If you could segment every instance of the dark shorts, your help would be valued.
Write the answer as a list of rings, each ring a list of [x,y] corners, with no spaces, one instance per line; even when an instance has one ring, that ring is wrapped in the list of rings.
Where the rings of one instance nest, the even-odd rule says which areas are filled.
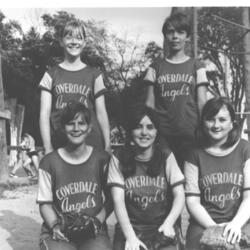
[[[157,232],[158,234],[157,228],[153,230],[141,229],[143,230],[135,230],[136,233],[138,238],[146,245],[149,250],[153,250],[154,249],[153,246],[154,242],[153,237]],[[113,250],[124,250],[125,248],[126,239],[125,238],[119,226],[117,225],[116,225],[114,238],[113,245]],[[159,250],[177,250],[181,249],[180,242],[176,241],[178,242],[168,245],[169,246],[160,247]]]
[[[111,250],[112,248],[111,244],[106,228],[101,230],[99,234],[94,238],[87,238],[87,239],[83,237],[81,241],[77,242],[71,242],[73,241],[68,242],[64,241],[56,241],[52,239],[52,235],[51,234],[47,234],[47,235],[43,234],[40,238],[40,250]]]
[[[34,155],[38,156],[38,152],[36,151],[29,151],[28,153],[27,151],[27,155],[30,157],[34,156]]]

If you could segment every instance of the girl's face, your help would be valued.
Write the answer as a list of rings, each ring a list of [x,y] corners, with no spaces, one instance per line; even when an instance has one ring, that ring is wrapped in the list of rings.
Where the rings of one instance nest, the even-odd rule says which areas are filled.
[[[152,147],[153,144],[156,138],[157,132],[157,131],[154,125],[148,116],[144,116],[141,120],[137,126],[133,131],[132,129],[132,139],[135,144],[136,145],[141,148],[146,149]]]
[[[87,136],[91,129],[89,124],[87,124],[82,114],[83,113],[77,113],[74,119],[69,122],[66,125],[65,123],[64,129],[68,142],[73,145],[78,146],[84,143]]]
[[[186,42],[189,40],[189,36],[188,38],[187,33],[185,30],[177,30],[171,25],[169,25],[166,32],[165,36],[164,41],[171,51],[184,51]]]
[[[73,29],[72,32],[69,33],[64,36],[61,41],[61,45],[63,48],[66,55],[73,57],[80,57],[82,51],[85,45],[85,40],[83,35],[79,29]]]
[[[212,141],[216,143],[224,144],[227,140],[229,132],[231,131],[233,127],[233,123],[229,112],[226,106],[223,106],[215,116],[210,119],[204,121],[204,130],[205,132]]]

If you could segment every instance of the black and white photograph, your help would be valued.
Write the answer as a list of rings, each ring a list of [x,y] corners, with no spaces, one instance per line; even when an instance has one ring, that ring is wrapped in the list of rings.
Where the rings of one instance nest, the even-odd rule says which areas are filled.
[[[46,1],[37,6],[32,3],[11,1],[0,8],[0,250],[222,250],[250,250],[250,22],[250,6],[240,1],[237,5],[223,2],[208,6],[191,2],[141,1],[116,3],[112,1],[81,3],[50,2]]]

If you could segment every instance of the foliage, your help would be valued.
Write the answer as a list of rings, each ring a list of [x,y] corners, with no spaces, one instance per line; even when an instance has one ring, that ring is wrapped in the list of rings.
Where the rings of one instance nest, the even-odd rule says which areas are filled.
[[[62,28],[66,22],[76,17],[74,15],[65,11],[60,11],[54,14],[43,14],[42,18],[45,32],[41,33],[41,27],[31,27],[29,31],[24,34],[19,24],[13,21],[3,23],[4,15],[0,12],[0,37],[2,49],[1,52],[4,58],[3,72],[5,85],[6,96],[18,98],[18,101],[24,104],[26,108],[24,126],[24,130],[33,135],[40,145],[39,129],[38,127],[39,105],[39,93],[37,90],[38,85],[45,71],[50,67],[63,60],[63,51],[60,46],[60,36]],[[106,100],[112,127],[116,126],[121,136],[123,128],[118,125],[122,123],[122,115],[124,106],[131,104],[135,100],[143,100],[137,96],[142,95],[144,87],[138,79],[142,76],[149,62],[162,54],[162,50],[156,43],[152,42],[147,45],[143,44],[139,44],[137,39],[134,40],[128,39],[128,33],[122,38],[113,33],[108,32],[105,21],[98,22],[94,20],[81,21],[86,29],[87,36],[86,45],[82,53],[82,60],[89,65],[100,68],[103,72],[105,83],[109,91]],[[30,123],[31,116],[36,122]],[[136,96],[132,93],[137,93]]]
[[[225,95],[231,98],[237,111],[241,111],[241,105],[244,94],[243,68],[242,53],[238,53],[244,50],[242,40],[244,36],[245,30],[233,24],[226,21],[226,20],[240,25],[239,20],[241,20],[241,8],[232,7],[228,8],[216,7],[211,7],[209,8],[203,8],[199,9],[198,16],[199,16],[198,23],[199,23],[198,30],[199,39],[198,40],[198,46],[203,57],[207,58],[215,64],[217,68],[217,72],[209,72],[208,76],[213,83],[213,90],[219,95]]]

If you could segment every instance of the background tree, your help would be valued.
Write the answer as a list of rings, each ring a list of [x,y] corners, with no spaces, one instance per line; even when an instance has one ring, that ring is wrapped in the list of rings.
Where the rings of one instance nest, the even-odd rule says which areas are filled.
[[[6,69],[4,72],[6,86],[5,87],[8,97],[16,97],[18,101],[24,104],[26,108],[24,124],[24,131],[32,134],[40,145],[40,139],[38,122],[39,110],[39,93],[37,88],[43,74],[49,68],[63,60],[63,51],[60,46],[59,39],[62,28],[66,22],[76,17],[74,15],[65,11],[60,11],[54,14],[42,14],[43,27],[37,27],[38,20],[34,26],[24,33],[19,24],[13,21],[7,24],[1,23],[5,16],[1,15],[0,20],[2,33],[1,42],[5,50],[5,55],[6,61],[4,65]],[[105,21],[98,22],[94,20],[82,20],[87,34],[86,45],[82,53],[82,61],[92,66],[100,68],[103,72],[105,83],[109,91],[106,99],[112,127],[117,126],[120,131],[121,116],[123,109],[134,101],[142,100],[139,96],[144,92],[140,89],[145,87],[141,83],[141,78],[150,61],[156,59],[161,53],[161,49],[156,43],[152,42],[147,45],[138,42],[138,37],[133,40],[128,39],[128,33],[121,37],[108,31]]]

